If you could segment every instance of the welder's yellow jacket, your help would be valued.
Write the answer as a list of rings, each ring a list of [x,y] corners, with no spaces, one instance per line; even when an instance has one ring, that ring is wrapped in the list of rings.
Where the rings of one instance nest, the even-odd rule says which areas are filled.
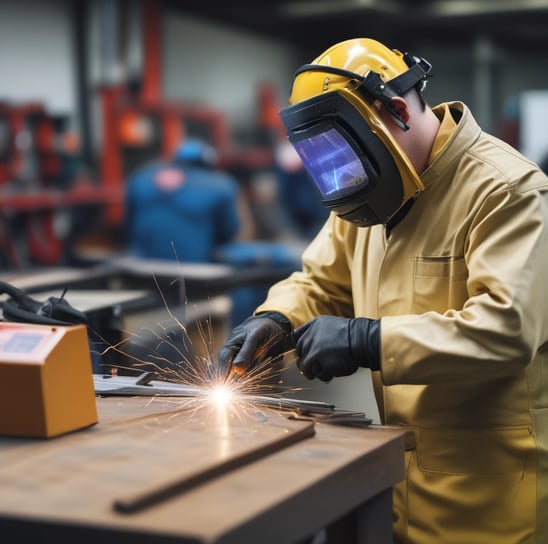
[[[386,237],[384,226],[360,229],[332,215],[303,255],[303,269],[272,287],[258,311],[271,310],[282,312],[297,326],[321,314],[381,318],[381,395],[378,399],[384,423],[403,426],[412,431],[406,456],[407,479],[396,487],[394,498],[396,542],[423,544],[471,544],[548,543],[548,179],[534,165],[504,143],[482,132],[467,107],[458,102],[449,104],[459,126],[421,178],[426,187],[402,222]]]

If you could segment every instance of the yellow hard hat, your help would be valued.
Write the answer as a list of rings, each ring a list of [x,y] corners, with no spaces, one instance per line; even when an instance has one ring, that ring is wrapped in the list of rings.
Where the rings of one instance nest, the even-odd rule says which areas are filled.
[[[378,41],[368,38],[359,38],[344,41],[334,45],[316,58],[310,64],[346,70],[348,74],[325,73],[321,71],[303,70],[296,75],[289,103],[292,104],[322,93],[346,87],[351,79],[351,73],[364,77],[370,72],[378,74],[383,82],[387,82],[408,71],[410,67],[406,62],[402,53],[395,49],[390,49]]]

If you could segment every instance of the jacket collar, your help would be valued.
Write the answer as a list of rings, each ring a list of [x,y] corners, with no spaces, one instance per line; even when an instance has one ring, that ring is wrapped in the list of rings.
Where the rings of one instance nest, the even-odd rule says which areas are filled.
[[[434,113],[439,116],[443,126],[443,117],[449,114],[452,116],[457,125],[441,149],[420,177],[426,187],[438,178],[454,170],[458,162],[463,155],[479,137],[482,131],[480,127],[467,106],[463,102],[455,101],[456,102],[443,103],[433,108]]]

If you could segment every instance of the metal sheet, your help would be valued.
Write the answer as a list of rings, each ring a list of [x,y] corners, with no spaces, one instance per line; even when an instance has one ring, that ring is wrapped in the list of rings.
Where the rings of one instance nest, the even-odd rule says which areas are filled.
[[[363,412],[337,409],[335,405],[326,402],[300,399],[293,399],[278,395],[267,396],[257,395],[246,395],[245,399],[249,405],[265,406],[290,413],[290,417],[298,419],[304,419],[308,418],[327,423],[355,426],[369,426],[373,421]],[[178,383],[172,383],[159,380],[149,379],[149,372],[145,375],[135,377],[127,376],[94,375],[95,390],[97,395],[106,396],[134,396],[157,397],[178,397],[194,398],[205,396],[205,388]]]

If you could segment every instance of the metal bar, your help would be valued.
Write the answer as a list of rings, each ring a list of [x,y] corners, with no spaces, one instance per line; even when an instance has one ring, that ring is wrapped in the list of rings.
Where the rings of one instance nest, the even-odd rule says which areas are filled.
[[[207,481],[231,471],[314,435],[315,431],[314,422],[295,432],[289,433],[280,439],[234,456],[222,462],[198,471],[193,474],[176,477],[169,481],[158,484],[129,495],[114,500],[113,507],[116,511],[128,514],[137,512],[184,492]]]

